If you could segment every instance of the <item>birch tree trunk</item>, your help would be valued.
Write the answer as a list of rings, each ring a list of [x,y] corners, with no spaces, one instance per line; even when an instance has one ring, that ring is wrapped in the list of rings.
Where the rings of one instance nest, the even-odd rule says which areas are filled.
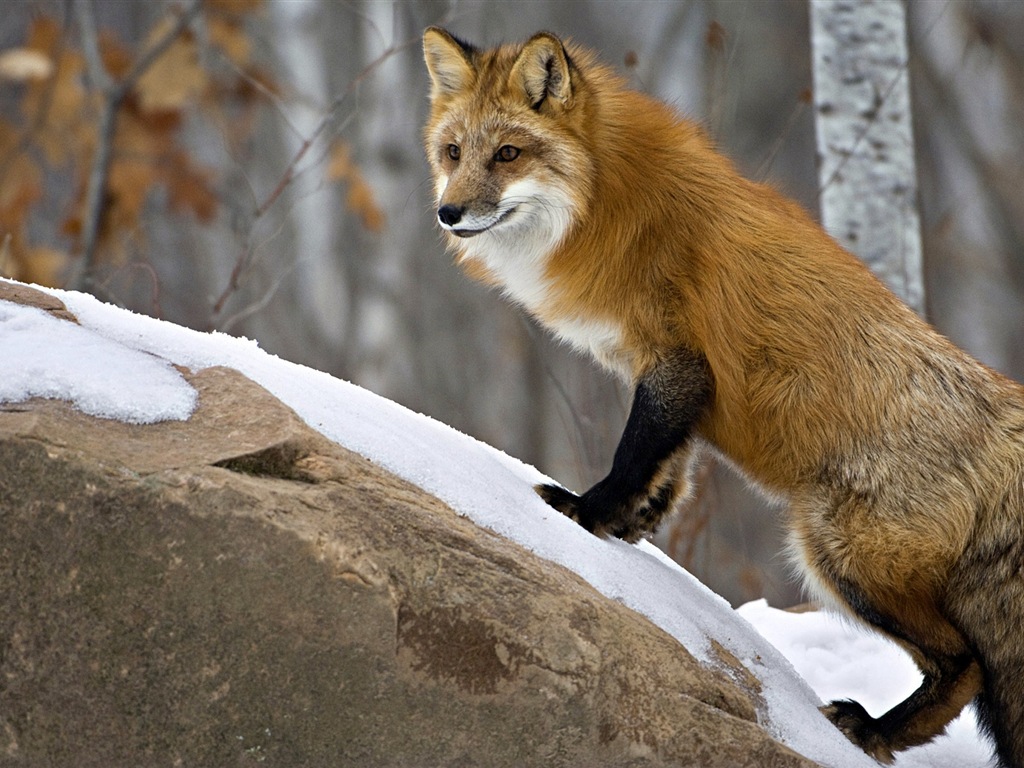
[[[343,208],[339,193],[330,187],[315,189],[315,195],[294,185],[284,193],[291,206],[287,222],[297,255],[296,277],[303,306],[303,322],[311,324],[314,332],[332,345],[341,345],[352,329],[348,327],[349,307],[352,293],[344,265],[337,256],[338,215]],[[269,7],[270,17],[279,34],[275,38],[275,48],[289,74],[289,81],[314,104],[329,104],[332,98],[332,86],[325,73],[329,71],[327,44],[318,25],[324,15],[317,0],[275,0]],[[304,141],[308,141],[323,118],[323,110],[301,102],[288,107],[288,120],[280,123],[285,161],[294,156]],[[349,52],[350,64],[347,70],[356,70],[361,60]]]
[[[860,257],[891,289],[921,315],[925,306],[921,241],[907,64],[905,9],[900,0],[810,0],[815,118],[819,161],[820,203],[823,225],[843,246]]]

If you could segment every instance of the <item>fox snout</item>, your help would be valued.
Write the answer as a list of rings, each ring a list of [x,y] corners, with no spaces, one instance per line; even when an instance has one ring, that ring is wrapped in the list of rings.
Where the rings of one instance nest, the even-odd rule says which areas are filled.
[[[437,219],[442,228],[451,234],[461,238],[468,238],[490,230],[502,223],[516,210],[517,205],[497,203],[486,203],[477,201],[466,204],[442,202],[437,209]]]
[[[453,227],[461,221],[465,207],[451,204],[445,204],[440,206],[437,212],[437,216],[440,223],[447,227]]]
[[[465,206],[448,203],[440,206],[437,212],[437,219],[444,229],[454,235],[461,238],[468,238],[480,233],[483,229],[475,228],[471,226],[467,226],[468,222],[463,222],[467,210]],[[458,226],[462,222],[463,226]]]

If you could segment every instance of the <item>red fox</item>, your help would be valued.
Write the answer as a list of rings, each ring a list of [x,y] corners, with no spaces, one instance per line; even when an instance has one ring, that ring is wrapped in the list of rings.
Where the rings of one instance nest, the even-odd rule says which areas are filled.
[[[791,551],[813,592],[891,637],[906,649],[920,668],[924,682],[908,699],[876,719],[855,701],[834,701],[822,710],[854,743],[879,760],[891,761],[895,752],[930,741],[973,699],[1004,765],[1024,768],[1024,388],[981,365],[930,328],[825,233],[805,211],[767,186],[744,179],[701,130],[658,101],[632,90],[587,50],[543,32],[523,44],[481,50],[435,27],[422,38],[432,93],[424,144],[435,182],[437,218],[458,261],[471,276],[494,285],[560,337],[623,377],[635,388],[631,409],[608,476],[580,496],[552,484],[536,489],[547,502],[594,533],[634,541],[654,528],[687,492],[694,453],[703,446],[726,458],[759,488],[787,501]]]

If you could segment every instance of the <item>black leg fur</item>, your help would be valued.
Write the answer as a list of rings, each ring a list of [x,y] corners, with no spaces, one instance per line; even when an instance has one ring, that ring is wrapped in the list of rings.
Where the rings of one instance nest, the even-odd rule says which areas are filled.
[[[692,449],[692,433],[710,401],[713,390],[711,377],[704,357],[689,350],[677,350],[638,382],[629,416],[608,476],[580,496],[558,486],[550,485],[537,486],[537,491],[549,504],[597,535],[612,535],[633,542],[655,527],[685,489],[685,478]]]
[[[946,726],[976,695],[981,686],[981,671],[973,657],[969,654],[955,657],[932,657],[928,660],[934,664],[934,673],[926,673],[920,687],[905,700],[877,718],[873,718],[859,703],[848,700],[835,701],[822,708],[823,713],[852,741],[873,757],[885,763],[891,762],[896,752],[930,742],[934,737],[943,732]]]

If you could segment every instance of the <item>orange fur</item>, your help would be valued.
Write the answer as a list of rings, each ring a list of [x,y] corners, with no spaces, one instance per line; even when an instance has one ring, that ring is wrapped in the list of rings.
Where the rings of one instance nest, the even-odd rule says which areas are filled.
[[[680,348],[705,361],[713,393],[701,407],[694,434],[767,492],[789,501],[792,554],[818,593],[888,633],[910,651],[927,679],[915,697],[876,721],[839,702],[826,710],[850,737],[880,759],[931,738],[977,694],[1006,764],[1024,764],[1024,681],[1005,690],[992,682],[995,675],[1016,675],[1024,661],[1024,640],[992,640],[1001,618],[982,619],[974,604],[988,604],[991,613],[1024,621],[1024,577],[1005,560],[1024,555],[1024,390],[976,362],[920,320],[792,201],[739,175],[702,132],[663,104],[635,91],[586,51],[543,32],[526,43],[481,52],[433,28],[425,33],[424,48],[434,87],[425,144],[438,187],[438,203],[487,228],[464,239],[455,226],[446,234],[459,259],[475,275],[500,286],[538,320],[635,384],[646,381]],[[997,598],[985,590],[979,568],[1004,573]],[[521,150],[513,162],[498,161],[493,153],[506,144]],[[515,205],[501,196],[511,189],[538,193]],[[673,459],[658,470],[686,475],[686,462]],[[457,162],[446,155],[449,144],[461,148]],[[585,501],[562,499],[566,513]]]

